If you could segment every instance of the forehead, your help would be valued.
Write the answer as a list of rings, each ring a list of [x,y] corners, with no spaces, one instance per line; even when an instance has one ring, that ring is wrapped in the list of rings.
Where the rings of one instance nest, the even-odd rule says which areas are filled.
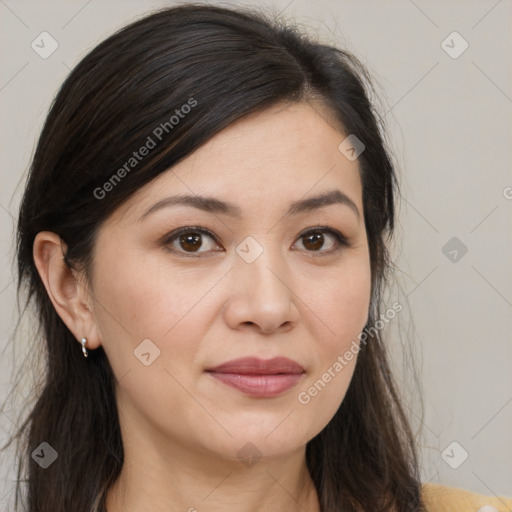
[[[242,211],[253,204],[265,205],[266,210],[274,205],[280,210],[291,202],[301,198],[337,188],[350,197],[362,212],[362,191],[358,160],[350,161],[337,148],[347,135],[326,108],[319,104],[300,103],[295,104],[282,104],[246,117],[235,122],[217,134],[192,154],[150,182],[131,197],[117,214],[124,219],[133,221],[138,218],[155,202],[171,194],[193,194],[213,196],[239,204]]]

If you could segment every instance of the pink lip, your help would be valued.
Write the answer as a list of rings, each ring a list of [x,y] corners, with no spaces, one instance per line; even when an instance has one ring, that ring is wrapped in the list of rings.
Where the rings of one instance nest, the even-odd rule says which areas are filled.
[[[254,397],[269,397],[276,396],[296,385],[302,377],[305,372],[303,367],[295,361],[283,357],[279,357],[267,360],[251,357],[229,361],[213,368],[207,369],[207,372],[215,378],[226,384]]]

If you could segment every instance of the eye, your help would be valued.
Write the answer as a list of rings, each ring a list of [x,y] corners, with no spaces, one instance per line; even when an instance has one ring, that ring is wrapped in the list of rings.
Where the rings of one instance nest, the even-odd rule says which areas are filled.
[[[210,231],[199,226],[189,226],[181,228],[170,233],[164,238],[163,243],[169,251],[174,252],[181,253],[188,256],[194,256],[198,257],[203,256],[203,252],[208,252],[219,246],[214,236]],[[204,242],[205,238],[210,240],[210,243],[207,243],[205,250],[199,250],[205,247]]]
[[[215,235],[207,229],[200,226],[187,226],[178,229],[166,235],[162,241],[162,244],[168,251],[182,255],[186,257],[203,257],[209,252],[219,252],[223,250],[217,241]],[[324,256],[336,253],[344,247],[351,245],[346,237],[336,230],[325,226],[315,226],[302,233],[299,237],[305,250],[313,256]],[[320,250],[326,245],[326,239],[328,246],[327,250]],[[210,242],[205,244],[205,240]]]
[[[313,256],[329,255],[338,252],[343,247],[350,245],[347,239],[339,231],[323,226],[317,226],[308,230],[300,235],[298,240],[303,240],[302,245],[306,248],[307,252],[313,253]],[[327,234],[328,246],[327,250],[321,250],[324,246],[326,242],[326,236]]]

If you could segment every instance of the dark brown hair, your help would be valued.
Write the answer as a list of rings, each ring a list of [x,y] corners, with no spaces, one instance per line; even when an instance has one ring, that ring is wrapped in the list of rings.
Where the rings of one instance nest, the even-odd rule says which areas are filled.
[[[277,18],[249,9],[233,9],[201,4],[188,4],[160,10],[119,30],[88,53],[67,77],[51,106],[33,158],[20,209],[17,236],[18,294],[26,287],[25,312],[33,302],[41,329],[39,345],[45,368],[40,387],[34,389],[34,402],[16,433],[19,450],[16,510],[25,501],[28,512],[89,512],[96,497],[104,494],[120,473],[123,462],[123,448],[115,398],[116,381],[107,358],[101,346],[84,359],[74,337],[54,309],[32,259],[35,234],[46,229],[59,235],[68,247],[65,263],[90,275],[95,237],[100,224],[136,191],[186,157],[234,121],[284,102],[321,101],[348,134],[353,134],[365,144],[365,151],[358,157],[363,190],[364,217],[369,247],[372,282],[371,305],[366,330],[371,333],[359,354],[353,377],[343,402],[328,425],[306,447],[307,464],[318,493],[322,511],[422,512],[420,473],[415,441],[388,363],[386,350],[374,323],[380,318],[383,286],[391,264],[386,243],[394,230],[395,200],[398,185],[391,156],[370,96],[374,86],[367,70],[352,53],[318,42]],[[98,192],[159,126],[166,126],[156,147],[125,176],[108,187],[108,200]],[[44,471],[31,458],[31,452],[44,440],[60,454],[56,462]],[[192,101],[197,103],[176,123],[169,121],[179,107]]]

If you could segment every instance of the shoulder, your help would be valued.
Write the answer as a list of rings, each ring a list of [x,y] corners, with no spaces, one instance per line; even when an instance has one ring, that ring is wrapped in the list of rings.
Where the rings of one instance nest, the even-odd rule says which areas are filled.
[[[512,512],[512,499],[507,497],[499,496],[487,496],[459,488],[446,486],[438,484],[427,483],[422,485],[422,496],[428,512]]]

